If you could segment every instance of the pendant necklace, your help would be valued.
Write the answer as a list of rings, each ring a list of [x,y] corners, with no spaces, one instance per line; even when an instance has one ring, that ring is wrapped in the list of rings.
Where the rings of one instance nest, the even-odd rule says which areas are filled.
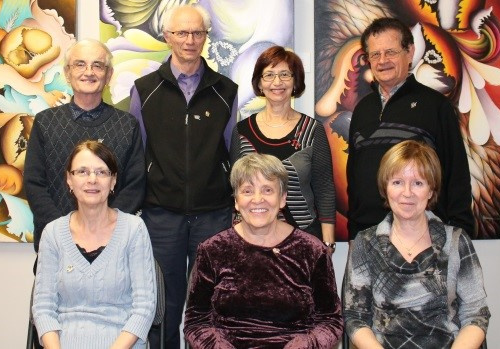
[[[412,252],[411,252],[416,245],[418,244],[425,234],[427,230],[427,229],[423,231],[419,238],[416,241],[410,248],[408,248],[404,245],[402,241],[399,237],[397,233],[395,228],[393,228],[393,230],[394,234],[401,245],[407,252],[407,255],[411,257],[412,256]]]

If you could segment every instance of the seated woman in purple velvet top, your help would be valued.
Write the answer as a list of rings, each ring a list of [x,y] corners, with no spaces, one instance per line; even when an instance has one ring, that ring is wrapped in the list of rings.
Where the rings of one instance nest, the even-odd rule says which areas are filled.
[[[235,164],[231,174],[231,181],[236,201],[235,207],[241,213],[242,221],[231,228],[221,232],[200,245],[195,265],[192,272],[184,328],[185,336],[192,348],[332,348],[338,341],[344,328],[331,258],[326,247],[315,237],[277,219],[279,210],[285,205],[288,175],[282,163],[275,156],[253,153],[240,158]]]

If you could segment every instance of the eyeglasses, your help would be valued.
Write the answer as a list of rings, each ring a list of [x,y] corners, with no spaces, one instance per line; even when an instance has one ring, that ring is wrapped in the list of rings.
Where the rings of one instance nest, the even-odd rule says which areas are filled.
[[[383,51],[385,58],[390,59],[392,59],[398,56],[403,50],[388,49],[384,51]],[[380,51],[373,51],[375,52],[368,53],[368,59],[371,61],[377,61],[381,58],[382,54],[382,52]]]
[[[70,65],[73,69],[75,71],[79,73],[86,71],[89,65],[91,70],[95,73],[101,73],[105,71],[107,67],[107,66],[104,62],[98,61],[93,62],[89,64],[83,61],[75,61],[74,63]]]
[[[271,72],[267,72],[261,75],[262,80],[267,81],[265,82],[270,82],[274,81],[276,76],[278,76],[280,81],[287,81],[291,80],[293,76],[294,76],[292,72],[286,71],[282,71],[278,73]]]
[[[198,40],[204,39],[208,32],[209,31],[167,31],[176,37],[180,39],[185,39],[191,34],[193,37],[193,39]]]
[[[68,172],[75,176],[83,178],[84,177],[89,177],[93,173],[98,178],[107,178],[111,176],[111,171],[102,169],[90,170],[86,168],[79,168],[81,169],[72,170]]]

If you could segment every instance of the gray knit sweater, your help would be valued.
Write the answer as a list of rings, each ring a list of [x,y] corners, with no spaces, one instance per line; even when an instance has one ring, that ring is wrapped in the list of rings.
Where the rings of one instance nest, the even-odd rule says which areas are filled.
[[[472,324],[478,326],[486,333],[490,315],[487,305],[481,266],[471,241],[462,229],[445,225],[431,212],[427,210],[427,214],[432,246],[418,254],[411,263],[407,262],[390,241],[389,234],[391,229],[393,217],[391,213],[378,225],[361,232],[356,236],[350,255],[346,271],[344,316],[347,331],[350,337],[361,327],[370,327],[384,348],[449,348],[462,327]]]
[[[134,348],[145,348],[148,334],[155,313],[156,301],[156,287],[153,255],[148,232],[142,220],[138,217],[118,211],[116,226],[110,241],[98,257],[90,265],[73,242],[69,227],[70,214],[53,221],[46,226],[41,240],[32,311],[34,320],[40,337],[50,331],[58,331],[62,348],[73,348],[98,349],[109,348],[121,331],[126,331],[140,337]]]

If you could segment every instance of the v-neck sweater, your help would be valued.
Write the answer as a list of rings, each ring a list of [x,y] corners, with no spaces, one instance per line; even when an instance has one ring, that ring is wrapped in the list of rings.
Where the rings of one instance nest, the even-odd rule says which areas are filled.
[[[140,338],[133,348],[145,348],[148,333],[154,316],[156,304],[156,290],[153,253],[147,230],[141,218],[118,211],[118,215],[116,225],[110,240],[100,255],[90,264],[80,252],[72,238],[69,226],[71,213],[48,224],[43,233],[39,253],[33,305],[33,317],[40,337],[50,331],[58,331],[62,347],[75,348],[99,348],[110,347],[122,331],[130,332]]]

